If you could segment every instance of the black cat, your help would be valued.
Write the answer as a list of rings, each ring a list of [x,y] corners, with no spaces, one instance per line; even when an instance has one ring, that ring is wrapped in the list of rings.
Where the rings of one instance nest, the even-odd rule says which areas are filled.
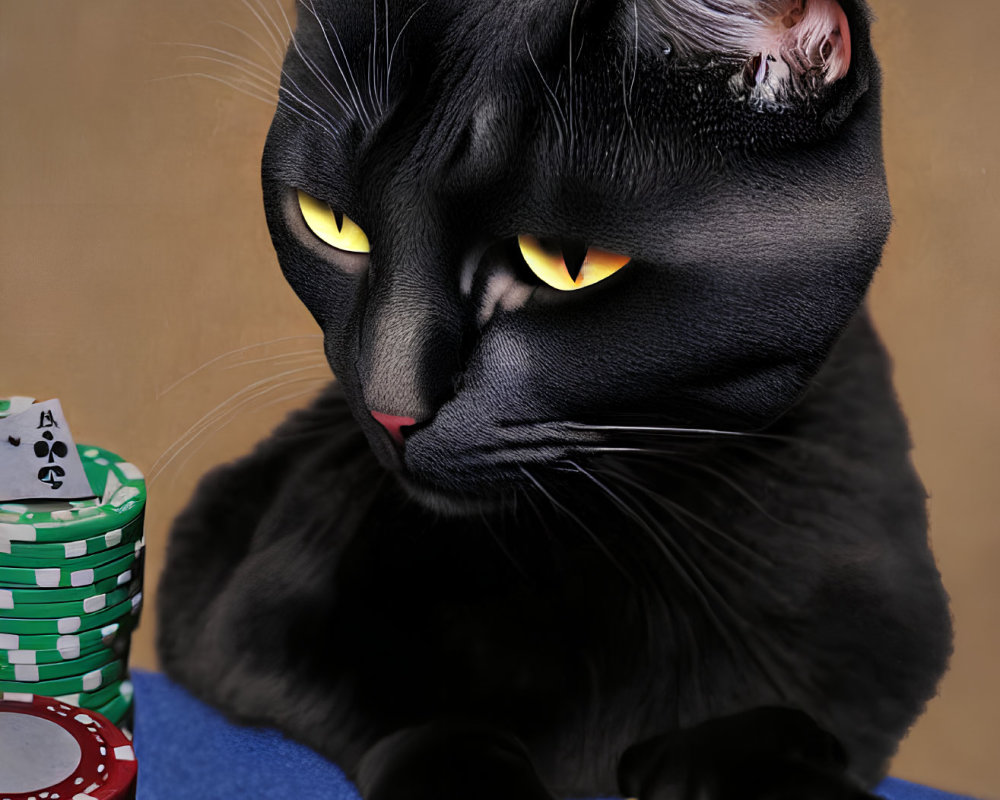
[[[869,12],[852,0],[521,0],[513,2],[303,0],[263,161],[264,198],[271,233],[285,275],[322,327],[337,382],[248,456],[207,476],[173,530],[159,596],[159,650],[167,673],[236,719],[276,725],[342,765],[369,800],[540,798],[624,794],[642,799],[865,797],[937,684],[951,650],[948,606],[927,542],[923,491],[909,461],[909,440],[889,380],[888,362],[861,304],[887,234],[890,219],[881,154],[878,68],[869,43]]]

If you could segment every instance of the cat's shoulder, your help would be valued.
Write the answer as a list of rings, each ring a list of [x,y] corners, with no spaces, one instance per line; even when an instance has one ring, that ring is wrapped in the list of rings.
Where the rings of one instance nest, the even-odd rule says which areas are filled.
[[[247,454],[231,462],[215,467],[202,478],[185,509],[175,520],[171,541],[181,538],[197,539],[201,546],[246,547],[251,539],[270,529],[288,528],[293,519],[304,513],[322,513],[329,506],[320,499],[341,481],[338,471],[348,475],[361,471],[372,462],[363,434],[352,417],[338,385],[332,380],[309,405],[293,412],[268,436],[263,439]]]

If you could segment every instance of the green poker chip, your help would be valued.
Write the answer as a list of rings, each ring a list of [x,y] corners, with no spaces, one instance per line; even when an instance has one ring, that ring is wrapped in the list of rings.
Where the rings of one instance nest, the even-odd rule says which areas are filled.
[[[122,723],[130,713],[132,709],[132,697],[119,696],[110,702],[94,710],[101,714],[111,721],[115,725],[120,727]]]
[[[52,664],[19,664],[7,665],[0,663],[0,681],[14,681],[22,683],[34,683],[75,676],[81,676],[121,658],[112,650],[105,648],[79,658]]]
[[[35,682],[30,683],[30,690],[32,694],[51,696],[68,693],[91,693],[120,678],[124,672],[124,663],[120,660],[116,660],[84,674]],[[7,692],[24,692],[26,688],[25,684],[13,681],[0,680],[0,691]]]
[[[123,657],[128,653],[128,640],[124,638],[112,638],[106,643],[102,640],[84,649],[79,648],[76,642],[66,642],[62,649],[29,650],[0,650],[0,669],[20,665],[32,665],[55,664],[72,661],[106,651],[116,656]]]
[[[0,551],[0,565],[33,567],[35,561],[44,561],[50,564],[64,561],[71,562],[75,566],[83,565],[82,559],[88,557],[92,559],[105,552],[110,552],[123,545],[137,542],[142,539],[144,514],[140,513],[134,520],[121,528],[117,528],[90,538],[61,543],[9,541],[9,554]],[[101,560],[93,563],[103,563]]]
[[[12,604],[13,608],[0,610],[0,618],[46,618],[51,619],[75,616],[86,616],[113,606],[127,599],[140,589],[142,583],[136,579],[123,586],[117,587],[111,592],[95,594],[85,599],[63,602],[18,604]]]
[[[15,413],[34,402],[34,398],[30,397],[4,397],[0,399],[0,419],[4,418],[11,414]],[[18,408],[18,402],[25,404],[22,408]]]
[[[126,674],[130,635],[139,623],[142,599],[143,533],[146,486],[140,469],[117,455],[96,446],[76,445],[94,498],[81,500],[40,500],[0,503],[0,690],[49,696],[80,707],[99,711],[116,723],[130,717],[133,705],[133,687]]]
[[[128,542],[96,553],[70,558],[61,557],[56,559],[42,560],[0,553],[0,570],[4,567],[29,569],[34,570],[48,566],[53,566],[65,569],[78,571],[87,568],[95,568],[104,564],[123,558],[130,554],[137,555],[144,547],[144,540],[140,537],[138,541]]]
[[[80,692],[55,696],[56,700],[80,707],[96,710],[120,698],[126,698],[131,702],[134,692],[133,684],[128,680],[122,680],[113,682],[94,692]]]
[[[63,588],[89,586],[108,577],[120,575],[131,567],[137,558],[136,548],[130,548],[129,554],[122,558],[94,567],[79,568],[69,567],[41,567],[33,569],[0,566],[0,587],[7,588],[12,584],[45,588]]]
[[[146,501],[145,482],[141,471],[134,465],[109,451],[89,445],[76,445],[95,499],[72,501],[36,501],[0,504],[0,553],[10,553],[13,542],[73,542],[89,539],[124,527],[141,514]]]
[[[0,633],[35,635],[44,634],[76,634],[113,623],[130,614],[139,614],[143,596],[141,591],[115,605],[88,615],[78,616],[69,616],[56,619],[32,618],[0,618]]]
[[[33,651],[46,650],[63,650],[68,651],[72,648],[77,648],[81,653],[102,643],[106,646],[117,637],[132,631],[136,627],[138,615],[129,615],[116,622],[100,628],[87,630],[77,634],[55,635],[49,634],[31,635],[0,633],[0,650],[29,650]]]
[[[98,594],[106,594],[130,582],[142,575],[138,565],[134,565],[120,574],[108,577],[93,584],[79,587],[56,589],[5,587],[0,583],[0,614],[25,604],[68,602],[85,599]]]

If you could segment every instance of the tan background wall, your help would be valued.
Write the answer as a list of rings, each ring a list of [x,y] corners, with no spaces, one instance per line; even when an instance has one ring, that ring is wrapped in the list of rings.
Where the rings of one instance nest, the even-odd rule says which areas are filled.
[[[97,443],[126,455],[150,475],[148,584],[152,591],[163,552],[166,526],[205,468],[242,452],[328,376],[314,325],[279,275],[264,224],[258,185],[258,157],[270,112],[268,105],[218,82],[239,80],[239,70],[191,55],[252,60],[274,76],[268,53],[277,50],[249,7],[236,0],[0,0],[0,392],[62,397],[78,441]],[[1000,336],[998,246],[1000,223],[1000,101],[996,68],[1000,7],[988,0],[963,3],[961,15],[934,0],[876,0],[876,38],[886,75],[886,151],[896,225],[871,297],[878,324],[895,358],[897,385],[912,424],[918,465],[930,491],[934,544],[953,603],[958,635],[953,667],[937,699],[902,747],[895,775],[1000,799],[1000,579],[997,484],[1000,473]],[[134,651],[135,665],[154,666],[152,616],[148,612]],[[169,43],[198,43],[230,51],[232,56]],[[262,0],[271,14],[280,14],[274,0]]]

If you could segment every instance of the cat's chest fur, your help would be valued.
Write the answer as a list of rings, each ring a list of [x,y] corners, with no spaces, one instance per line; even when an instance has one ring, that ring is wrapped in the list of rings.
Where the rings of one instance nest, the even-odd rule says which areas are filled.
[[[443,518],[418,506],[377,466],[334,386],[311,408],[294,416],[247,458],[209,476],[175,528],[160,597],[160,652],[167,670],[240,719],[278,724],[352,771],[367,748],[388,733],[432,718],[476,719],[512,731],[529,746],[545,782],[570,794],[614,793],[616,761],[629,744],[662,731],[765,704],[804,707],[845,743],[863,775],[875,777],[911,718],[913,695],[928,696],[946,649],[947,613],[932,559],[923,541],[925,522],[920,485],[907,462],[908,442],[885,375],[885,359],[863,314],[852,326],[800,405],[764,436],[677,463],[659,459],[619,477],[611,494],[584,476],[572,476],[549,508],[527,492],[503,513]]]

